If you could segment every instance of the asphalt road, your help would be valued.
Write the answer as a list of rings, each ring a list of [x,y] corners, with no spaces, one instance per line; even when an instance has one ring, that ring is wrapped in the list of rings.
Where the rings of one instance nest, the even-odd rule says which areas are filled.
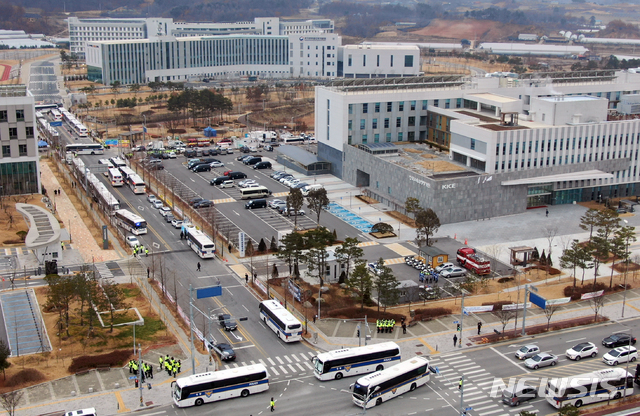
[[[465,376],[464,408],[472,408],[466,414],[482,416],[515,415],[524,410],[544,415],[553,413],[555,409],[542,397],[515,407],[510,407],[502,404],[500,398],[502,382],[507,385],[526,377],[528,384],[533,386],[544,385],[549,378],[570,376],[607,368],[600,357],[608,350],[601,345],[601,339],[617,331],[629,329],[637,335],[640,320],[634,319],[621,324],[616,323],[590,328],[568,330],[539,337],[532,341],[540,346],[543,351],[552,352],[560,357],[559,365],[537,370],[528,370],[522,362],[514,358],[514,353],[523,343],[480,347],[455,353],[432,356],[430,365],[437,367],[441,375],[433,375],[427,385],[393,399],[367,411],[370,415],[459,415],[460,395],[457,387],[460,376]],[[315,416],[332,414],[337,415],[352,415],[362,411],[352,403],[349,387],[358,378],[348,378],[337,381],[319,382],[312,374],[282,380],[272,381],[267,392],[248,397],[179,410],[174,406],[166,406],[141,412],[142,415],[156,415],[193,414],[212,415],[224,410],[225,414],[233,416],[258,415],[267,411],[270,397],[276,398],[276,410],[279,414]],[[586,340],[594,342],[600,349],[598,356],[575,362],[565,359],[564,352],[570,347]],[[630,372],[634,372],[636,364],[630,364]]]

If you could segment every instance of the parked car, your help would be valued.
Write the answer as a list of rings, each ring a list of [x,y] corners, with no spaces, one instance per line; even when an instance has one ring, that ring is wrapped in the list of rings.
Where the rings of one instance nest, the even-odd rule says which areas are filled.
[[[244,159],[243,162],[246,165],[254,165],[257,163],[262,162],[262,158],[258,157],[252,157],[250,158]]]
[[[222,361],[231,361],[236,359],[236,355],[234,349],[230,345],[226,343],[222,343],[214,344],[209,341],[206,342],[211,350],[215,351]]]
[[[224,164],[222,162],[218,161],[213,161],[215,162],[211,162],[210,165],[211,168],[220,168],[224,167]]]
[[[222,188],[230,188],[234,187],[234,181],[232,180],[225,180],[219,185],[221,189]]]
[[[202,208],[209,207],[213,206],[213,205],[212,201],[208,200],[205,199],[205,200],[200,201],[193,205],[193,208],[197,209]]]
[[[290,208],[288,211],[285,203],[285,206],[277,210],[283,215],[288,216],[301,216],[305,215],[305,211],[301,209],[297,211]]]
[[[621,346],[635,345],[636,341],[635,337],[628,333],[615,333],[610,336],[603,339],[602,343],[605,347],[610,348],[620,347]]]
[[[440,273],[440,277],[448,278],[457,277],[462,277],[466,275],[466,270],[462,268],[458,267],[453,267],[451,268],[445,269]]]
[[[567,350],[565,354],[567,358],[573,360],[577,361],[582,358],[589,357],[595,357],[598,353],[598,349],[596,345],[590,342],[584,342],[578,344],[571,348]]]
[[[367,267],[368,267],[370,271],[376,275],[380,275],[382,272],[382,270],[378,268],[378,264],[373,262],[372,263],[368,263]]]
[[[200,158],[196,158],[192,159],[189,159],[187,163],[187,168],[190,169],[194,166],[198,164],[203,163],[203,160]]]
[[[518,385],[513,385],[503,390],[502,395],[502,403],[512,406],[517,406],[521,403],[525,401],[532,400],[538,397],[537,389],[538,388],[522,384],[516,384]]]
[[[540,353],[524,361],[525,366],[532,369],[537,369],[541,367],[551,366],[555,366],[558,362],[558,358],[556,355],[548,353]]]
[[[200,202],[200,201],[204,200],[204,199],[200,197],[196,197],[189,200],[189,204],[190,206],[194,206],[195,204]]]
[[[222,327],[227,331],[232,331],[236,329],[237,328],[237,324],[235,320],[228,314],[219,314],[218,316],[218,320],[221,327]]]
[[[267,203],[266,199],[260,198],[262,199],[256,199],[250,200],[245,203],[245,207],[246,209],[265,208],[267,207]]]
[[[171,214],[171,208],[169,207],[162,206],[159,210],[160,215],[161,215],[164,217],[170,214]]]
[[[151,194],[147,196],[147,201],[151,203],[152,203],[156,200],[157,200],[156,196]]]
[[[294,188],[299,189],[303,190],[302,189],[306,188],[309,184],[305,182],[300,182],[293,187]]]
[[[267,161],[261,161],[253,165],[253,169],[271,169],[272,167],[272,166],[271,162]]]
[[[169,159],[173,159],[177,158],[176,152],[172,151],[167,153]]]
[[[245,173],[241,172],[233,171],[231,171],[227,174],[224,175],[228,177],[228,179],[234,179],[232,180],[239,179],[243,179],[247,178],[247,175]]]
[[[220,176],[222,177],[217,177],[213,179],[210,181],[210,185],[219,185],[223,183],[224,181],[228,181],[230,179],[226,176]]]
[[[611,366],[616,365],[620,363],[633,362],[637,360],[638,356],[636,348],[632,346],[631,347],[627,345],[615,348],[611,350],[603,356],[603,362]]]
[[[447,262],[440,265],[435,268],[435,271],[439,273],[445,269],[452,268],[456,267],[455,266],[454,264],[450,262]]]
[[[273,146],[268,144],[264,146],[264,148],[265,150],[270,152],[273,151]]]
[[[174,218],[171,222],[172,226],[177,229],[181,228],[183,224],[183,220],[180,220],[176,218]]]
[[[269,202],[269,207],[275,209],[277,208],[277,206],[282,204],[286,205],[286,202],[282,200],[278,199],[274,199]]]
[[[246,187],[251,184],[255,184],[257,183],[255,180],[251,179],[246,179],[239,182],[238,183],[238,187],[242,188]]]
[[[534,356],[540,353],[540,348],[536,345],[532,344],[528,344],[523,346],[515,352],[515,357],[519,359],[520,360],[524,360]]]
[[[211,171],[211,166],[207,163],[200,163],[202,164],[195,165],[191,170],[194,172],[205,172]]]
[[[157,200],[156,198],[156,200],[152,202],[152,206],[157,209],[159,209],[163,207],[163,202],[161,200]]]
[[[245,158],[250,158],[254,156],[250,155],[246,155],[242,154],[244,155],[240,155],[235,159],[238,161],[239,161],[243,162]]]
[[[136,236],[127,236],[126,239],[127,245],[132,248],[136,246],[140,245],[140,243]]]
[[[164,218],[167,223],[171,223],[174,219],[175,221],[175,216],[173,214],[169,214],[164,217]]]
[[[274,178],[279,175],[287,173],[283,171],[275,171],[270,174],[271,179],[272,178]]]

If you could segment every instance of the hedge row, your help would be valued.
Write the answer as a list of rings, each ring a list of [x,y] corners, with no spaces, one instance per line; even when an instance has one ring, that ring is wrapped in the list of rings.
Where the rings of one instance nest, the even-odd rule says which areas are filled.
[[[338,318],[343,319],[355,319],[362,318],[366,314],[370,322],[373,319],[392,319],[399,323],[404,316],[403,314],[393,313],[389,311],[385,312],[381,310],[378,315],[377,309],[365,308],[362,311],[360,307],[350,307],[346,308],[336,309],[324,313],[324,317]]]
[[[421,321],[433,319],[433,318],[448,315],[452,313],[451,309],[447,308],[439,307],[435,307],[431,308],[417,309],[414,312],[414,316],[413,321]]]
[[[101,365],[117,366],[121,366],[130,359],[131,351],[127,349],[128,350],[116,350],[106,354],[87,356],[82,356],[74,358],[68,368],[69,372],[74,373],[81,369],[94,368]]]
[[[34,384],[38,382],[43,381],[46,379],[45,375],[39,371],[33,368],[28,368],[20,371],[9,378],[5,383],[5,387],[13,387],[22,385],[27,384]]]
[[[588,293],[595,292],[603,290],[605,294],[619,291],[625,288],[621,285],[614,285],[610,290],[609,285],[598,281],[595,285],[591,284],[587,284],[583,286],[576,286],[574,290],[573,284],[564,288],[564,297],[571,297],[571,300],[579,300],[583,294]],[[631,288],[631,284],[627,284],[627,289]]]

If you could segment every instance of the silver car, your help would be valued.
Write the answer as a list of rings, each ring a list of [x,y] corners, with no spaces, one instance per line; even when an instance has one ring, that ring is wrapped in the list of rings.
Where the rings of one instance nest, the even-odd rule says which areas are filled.
[[[524,361],[525,366],[532,369],[537,369],[541,367],[551,366],[555,366],[558,362],[558,358],[556,355],[548,353],[540,353]]]
[[[451,267],[453,268],[445,269],[441,272],[440,273],[440,277],[448,278],[457,277],[464,277],[466,274],[466,270],[462,268],[458,267]]]

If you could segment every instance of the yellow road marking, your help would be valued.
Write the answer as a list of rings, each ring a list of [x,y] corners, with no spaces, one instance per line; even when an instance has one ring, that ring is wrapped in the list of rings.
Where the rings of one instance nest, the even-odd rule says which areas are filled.
[[[407,256],[416,255],[416,253],[398,243],[392,243],[394,244],[385,245],[385,248],[387,248],[397,253],[398,255],[403,256]]]
[[[362,242],[358,244],[358,247],[365,247],[370,246],[379,245],[379,243],[375,241],[368,241],[366,242]]]
[[[118,392],[115,392],[115,396],[118,402],[118,408],[119,406],[118,413],[130,412],[131,410],[127,408],[121,396],[120,391],[116,391]]]
[[[219,199],[213,200],[213,203],[215,204],[228,203],[237,201],[233,198],[225,198],[223,199]]]

